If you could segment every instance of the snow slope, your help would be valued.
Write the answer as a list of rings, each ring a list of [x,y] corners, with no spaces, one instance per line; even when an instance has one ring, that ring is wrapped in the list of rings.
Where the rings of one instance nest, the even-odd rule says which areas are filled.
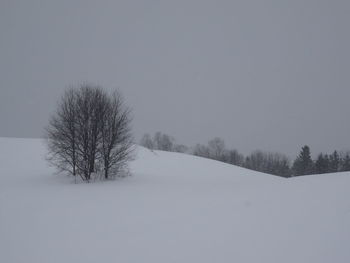
[[[44,262],[148,262],[152,263],[177,262],[316,262],[350,262],[350,173],[344,173],[285,179],[251,171],[211,160],[181,154],[147,150],[139,146],[136,160],[131,163],[132,176],[111,182],[103,182],[74,184],[71,177],[54,175],[54,171],[44,160],[45,148],[41,140],[0,138],[0,262],[8,263],[15,262],[37,263]]]

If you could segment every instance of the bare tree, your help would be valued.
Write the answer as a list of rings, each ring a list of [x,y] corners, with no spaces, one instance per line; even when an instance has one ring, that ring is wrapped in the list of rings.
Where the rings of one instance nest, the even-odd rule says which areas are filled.
[[[266,158],[265,154],[261,151],[257,150],[258,151],[255,151],[248,156],[246,157],[245,166],[246,168],[254,170],[263,172],[265,170],[264,167],[266,163]]]
[[[249,169],[280,176],[285,177],[289,177],[291,174],[289,160],[285,155],[278,153],[268,153],[257,150],[250,154],[246,159],[244,166]]]
[[[225,144],[223,140],[223,139],[216,137],[208,142],[209,149],[210,153],[210,158],[221,161],[224,161],[225,156]]]
[[[210,152],[209,148],[206,145],[198,144],[194,147],[193,151],[193,155],[202,157],[206,158],[210,158]]]
[[[128,161],[132,159],[133,144],[130,125],[131,119],[130,109],[124,105],[123,97],[116,91],[108,102],[103,105],[104,109],[101,113],[101,138],[102,138],[99,150],[103,161],[104,173],[105,180],[110,177],[110,171],[114,176],[124,169]]]
[[[75,177],[77,174],[77,127],[76,123],[77,117],[76,98],[74,90],[70,89],[64,93],[59,104],[56,112],[50,119],[49,125],[46,129],[46,132],[48,140],[48,148],[49,152],[48,159],[50,163],[54,165],[62,172],[67,172]]]
[[[188,147],[182,144],[176,144],[175,140],[172,136],[158,132],[154,134],[153,139],[148,133],[144,134],[140,141],[140,145],[151,150],[157,150],[170,151],[184,153],[188,151]]]
[[[243,166],[244,164],[244,156],[238,152],[238,151],[234,149],[235,150],[230,150],[226,151],[225,156],[225,162],[235,165],[239,166]]]
[[[123,100],[120,94],[116,92],[110,96],[103,90],[99,87],[95,87],[84,85],[77,89],[71,89],[65,92],[59,105],[56,114],[51,118],[47,131],[49,154],[49,160],[61,171],[66,171],[74,175],[80,175],[83,180],[90,181],[92,173],[98,173],[104,171],[104,177],[108,179],[111,171],[114,175],[124,168],[131,157],[132,147],[132,139],[130,125],[130,109],[124,106]]]
[[[182,144],[175,144],[173,148],[174,153],[175,152],[184,153],[188,152],[188,147]]]
[[[166,134],[162,134],[161,132],[157,132],[154,136],[153,142],[154,144],[154,148],[157,150],[169,151],[173,151],[174,144],[174,140],[175,141],[173,137]]]
[[[99,128],[103,120],[101,116],[103,110],[104,104],[108,103],[107,94],[99,87],[95,87],[87,85],[82,85],[79,90],[75,90],[77,113],[76,121],[77,129],[77,142],[79,153],[77,163],[80,173],[84,174],[85,180],[90,180],[91,173],[96,172],[95,167],[95,162],[97,158],[97,149],[101,134]]]
[[[151,150],[155,149],[154,148],[154,143],[150,135],[151,134],[145,133],[147,134],[144,134],[140,141],[140,145]]]

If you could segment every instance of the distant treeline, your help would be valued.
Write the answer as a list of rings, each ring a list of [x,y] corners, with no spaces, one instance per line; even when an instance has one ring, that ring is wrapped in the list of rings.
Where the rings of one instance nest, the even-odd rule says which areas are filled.
[[[330,154],[324,153],[320,153],[315,161],[312,159],[309,147],[305,145],[301,150],[299,154],[292,163],[286,155],[279,153],[274,153],[257,150],[246,156],[240,153],[235,149],[227,149],[223,139],[219,138],[215,138],[209,141],[206,145],[198,144],[193,147],[188,147],[181,144],[177,144],[174,138],[169,135],[158,132],[153,135],[145,134],[142,138],[140,144],[145,147],[152,150],[160,150],[174,152],[179,152],[216,160],[253,170],[275,175],[285,177],[298,176],[302,175],[317,174],[331,173],[343,171],[350,171],[350,153],[339,153],[337,150]]]

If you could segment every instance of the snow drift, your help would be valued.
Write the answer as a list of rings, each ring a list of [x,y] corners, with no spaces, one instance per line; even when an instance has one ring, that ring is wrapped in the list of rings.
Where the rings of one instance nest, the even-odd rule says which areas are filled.
[[[54,175],[54,171],[45,161],[45,147],[41,140],[0,138],[0,262],[27,262],[31,263],[46,262],[193,262],[316,262],[350,262],[350,173],[317,175],[286,179],[252,171],[211,160],[182,154],[149,150],[139,147],[136,160],[131,163],[132,176],[110,182],[83,183],[75,184],[71,177]]]

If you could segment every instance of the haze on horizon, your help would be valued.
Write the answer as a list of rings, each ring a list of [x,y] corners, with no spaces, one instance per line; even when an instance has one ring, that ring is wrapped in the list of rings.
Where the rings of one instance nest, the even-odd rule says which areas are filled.
[[[134,119],[133,123],[135,138],[139,139],[144,133],[164,132],[174,136],[178,142],[191,146],[197,143],[205,143],[210,139],[217,136],[225,140],[227,147],[235,148],[246,154],[256,149],[285,153],[294,158],[302,145],[308,144],[313,152],[340,150],[350,150],[349,100],[350,96],[350,30],[350,2],[337,0],[281,1],[201,1],[197,0],[163,1],[156,0],[150,1],[25,1],[7,0],[0,3],[0,136],[21,137],[40,137],[62,93],[68,86],[89,83],[100,85],[107,89],[118,88],[133,109]]]

